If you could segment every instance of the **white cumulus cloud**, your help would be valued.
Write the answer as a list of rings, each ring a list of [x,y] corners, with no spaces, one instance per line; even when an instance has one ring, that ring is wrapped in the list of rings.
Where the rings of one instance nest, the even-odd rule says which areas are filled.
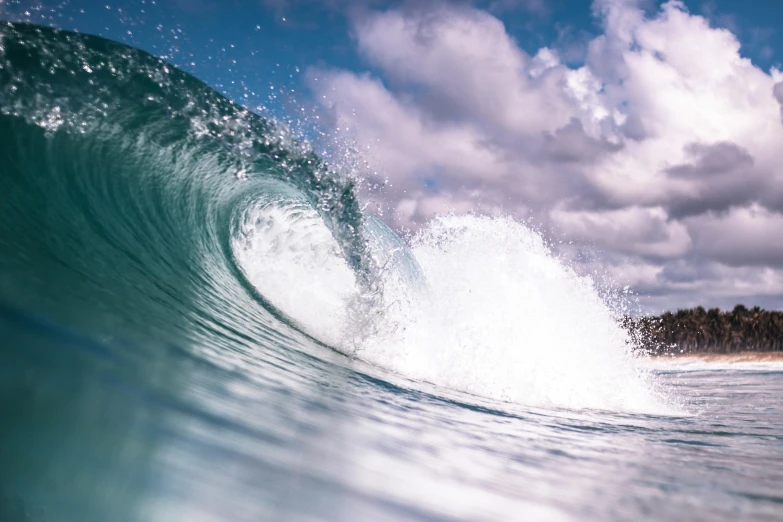
[[[777,70],[764,71],[740,54],[740,41],[727,29],[712,27],[706,18],[689,13],[682,2],[671,0],[649,15],[634,0],[597,0],[592,7],[604,30],[588,44],[584,64],[572,68],[560,62],[557,41],[531,55],[522,50],[496,15],[463,4],[431,3],[363,13],[353,20],[357,48],[373,73],[323,69],[310,71],[312,87],[339,127],[364,150],[372,171],[388,181],[389,210],[397,226],[414,227],[436,214],[452,210],[536,217],[553,235],[595,250],[588,264],[617,281],[651,295],[650,307],[673,307],[689,305],[691,297],[717,303],[765,296],[764,304],[783,307],[783,164],[783,75]]]

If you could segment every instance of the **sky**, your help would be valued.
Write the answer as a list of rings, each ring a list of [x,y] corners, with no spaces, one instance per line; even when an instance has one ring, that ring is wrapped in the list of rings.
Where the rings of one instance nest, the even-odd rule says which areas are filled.
[[[352,149],[351,167],[361,176],[384,185],[383,192],[365,195],[369,205],[398,229],[416,230],[436,215],[449,212],[515,216],[538,227],[560,255],[578,270],[638,295],[643,309],[653,312],[696,306],[731,308],[737,303],[783,310],[783,30],[774,21],[783,19],[782,2],[613,0],[578,1],[560,0],[409,1],[353,0],[173,0],[32,2],[0,0],[0,18],[22,19],[100,35],[140,47],[177,64],[244,105],[293,123],[305,137],[323,136],[316,148],[329,157]]]

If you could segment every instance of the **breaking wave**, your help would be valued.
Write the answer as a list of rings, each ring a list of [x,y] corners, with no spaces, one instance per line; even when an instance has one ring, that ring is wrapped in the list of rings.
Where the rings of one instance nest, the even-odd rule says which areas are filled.
[[[233,353],[264,352],[269,360],[296,366],[288,354],[301,352],[348,367],[358,359],[385,375],[496,400],[537,406],[655,412],[667,411],[659,389],[629,351],[628,339],[590,279],[579,276],[555,257],[538,234],[513,219],[460,216],[439,217],[406,242],[376,217],[363,214],[351,179],[341,177],[310,151],[305,142],[293,140],[277,125],[228,100],[197,79],[144,52],[100,38],[21,24],[2,24],[0,30],[0,299],[7,307],[55,320],[135,362],[151,341],[182,347],[198,357],[230,365]]]

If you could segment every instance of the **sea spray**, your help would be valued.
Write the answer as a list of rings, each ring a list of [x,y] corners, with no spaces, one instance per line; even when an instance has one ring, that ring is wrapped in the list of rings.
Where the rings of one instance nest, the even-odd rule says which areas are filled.
[[[648,377],[631,355],[626,335],[588,277],[580,277],[556,258],[539,235],[514,219],[467,216],[438,217],[414,238],[412,250],[430,286],[427,296],[411,299],[404,285],[386,289],[388,300],[398,299],[398,306],[390,306],[384,320],[396,324],[393,335],[367,339],[361,353],[361,358],[412,378],[485,397],[530,405],[632,411],[664,411]]]
[[[409,252],[397,237],[398,261],[376,258],[377,267],[388,267],[381,275],[383,292],[373,328],[355,325],[348,308],[358,289],[325,227],[312,216],[307,220],[286,218],[282,238],[271,237],[274,227],[262,224],[239,248],[238,256],[250,280],[305,331],[333,347],[408,378],[488,398],[536,406],[655,412],[668,411],[646,370],[632,357],[627,334],[618,324],[590,278],[578,275],[552,253],[539,234],[511,218],[451,216],[437,218],[415,236]],[[389,230],[378,229],[369,242],[374,255],[395,250],[387,246],[395,235]],[[275,260],[267,246],[286,241],[287,251]],[[303,249],[290,247],[302,243]]]
[[[234,254],[247,279],[270,303],[307,333],[333,347],[343,347],[349,320],[350,303],[358,298],[359,290],[354,273],[342,257],[337,243],[316,211],[299,198],[276,195],[275,197],[256,201],[244,214],[240,225],[234,234],[233,245]]]

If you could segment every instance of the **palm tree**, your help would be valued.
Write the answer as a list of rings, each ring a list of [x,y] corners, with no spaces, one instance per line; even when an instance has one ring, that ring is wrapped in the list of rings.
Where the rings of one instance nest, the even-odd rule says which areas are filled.
[[[739,303],[733,310],[723,312],[716,308],[706,310],[700,306],[692,309],[678,310],[674,313],[668,312],[656,317],[650,316],[635,318],[627,316],[621,319],[622,326],[628,331],[630,344],[636,349],[655,354],[676,353],[734,353],[748,351],[783,351],[783,311],[768,311],[755,307],[750,309]]]

